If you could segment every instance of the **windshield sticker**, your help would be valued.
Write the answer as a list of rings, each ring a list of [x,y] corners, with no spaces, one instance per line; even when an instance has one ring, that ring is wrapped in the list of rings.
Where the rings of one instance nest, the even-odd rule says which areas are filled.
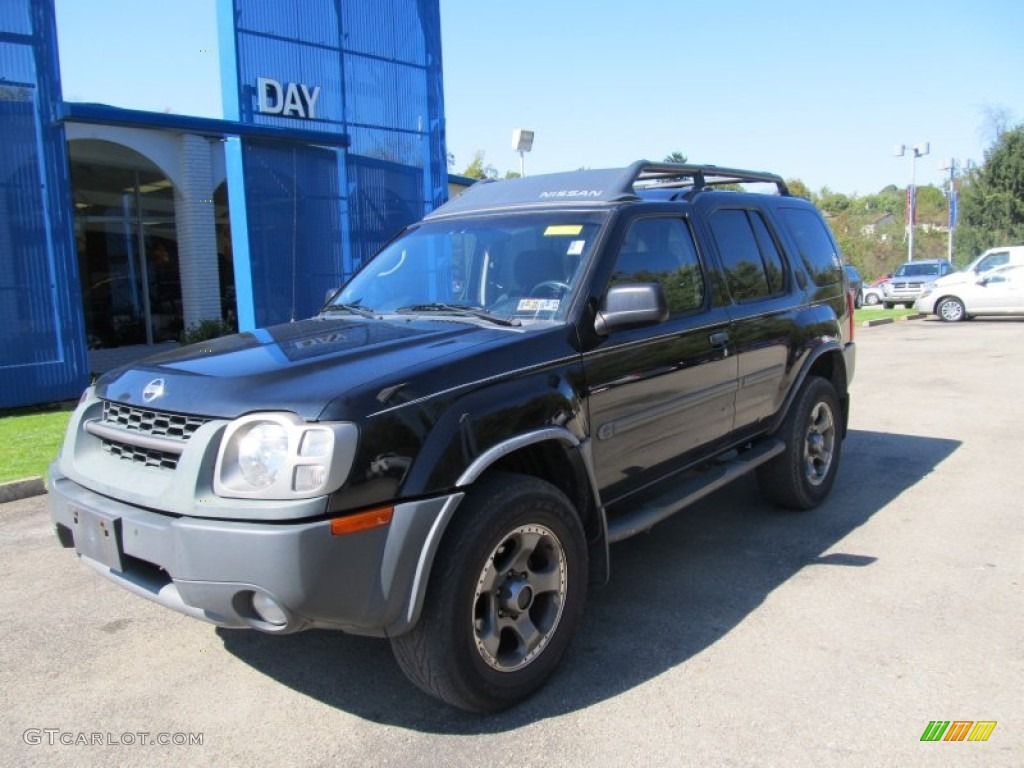
[[[519,301],[516,312],[521,312],[557,311],[560,305],[560,300],[556,299],[546,299],[524,298]]]
[[[585,240],[575,240],[570,242],[567,251],[567,255],[572,256],[578,256],[582,254],[585,246]]]
[[[581,225],[549,225],[544,232],[544,236],[574,236],[578,235],[582,232],[583,226]]]

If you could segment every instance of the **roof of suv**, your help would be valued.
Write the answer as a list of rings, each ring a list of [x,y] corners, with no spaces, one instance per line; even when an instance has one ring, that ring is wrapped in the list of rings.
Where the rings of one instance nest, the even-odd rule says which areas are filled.
[[[605,205],[643,200],[687,200],[699,193],[719,186],[749,183],[766,183],[774,186],[776,194],[788,196],[789,192],[783,179],[776,174],[708,165],[657,163],[641,160],[625,168],[589,170],[541,175],[501,181],[481,180],[424,218],[430,220],[466,213],[515,208],[546,207],[565,205]]]

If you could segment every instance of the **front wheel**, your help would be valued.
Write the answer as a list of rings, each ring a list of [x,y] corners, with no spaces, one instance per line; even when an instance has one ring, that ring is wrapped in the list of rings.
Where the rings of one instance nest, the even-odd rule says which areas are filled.
[[[788,509],[809,510],[819,505],[829,494],[835,479],[840,459],[842,442],[839,402],[835,389],[828,380],[813,375],[806,381],[791,408],[777,435],[785,444],[785,451],[757,469],[757,476],[762,492],[769,501]]]
[[[869,293],[864,296],[863,303],[869,306],[875,306],[879,304],[880,300],[876,293]]]
[[[582,526],[569,500],[553,485],[532,477],[497,472],[474,486],[446,533],[436,557],[421,619],[410,632],[392,639],[393,654],[409,679],[424,691],[463,710],[494,713],[519,703],[538,689],[554,671],[581,620],[588,581],[587,549]]]
[[[965,319],[966,311],[962,301],[954,297],[948,297],[941,300],[936,308],[936,314],[943,320],[947,322],[956,322]]]

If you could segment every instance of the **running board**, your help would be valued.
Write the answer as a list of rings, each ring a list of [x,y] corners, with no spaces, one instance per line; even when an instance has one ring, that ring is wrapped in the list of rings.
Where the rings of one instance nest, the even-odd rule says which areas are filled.
[[[773,439],[763,442],[730,460],[718,464],[695,478],[689,478],[668,492],[644,504],[633,511],[617,515],[608,521],[607,541],[614,543],[646,531],[665,519],[733,481],[783,452],[785,448],[784,441]]]

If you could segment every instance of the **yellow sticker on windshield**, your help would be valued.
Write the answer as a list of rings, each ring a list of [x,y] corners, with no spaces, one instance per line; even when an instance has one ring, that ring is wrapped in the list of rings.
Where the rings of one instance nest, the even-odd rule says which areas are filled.
[[[579,235],[582,231],[582,225],[549,225],[544,232],[544,236],[574,236]]]

